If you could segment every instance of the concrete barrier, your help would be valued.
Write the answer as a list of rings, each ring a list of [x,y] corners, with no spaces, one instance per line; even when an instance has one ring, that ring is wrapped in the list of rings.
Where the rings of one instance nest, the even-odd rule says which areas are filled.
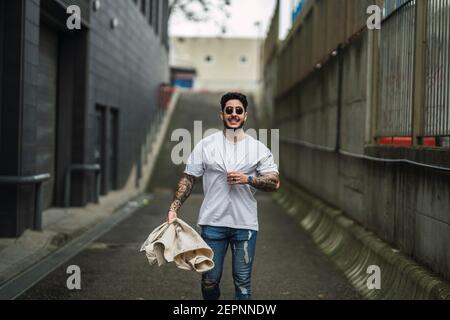
[[[297,186],[283,179],[283,187],[274,196],[277,201],[299,224],[311,237],[318,246],[336,265],[344,274],[359,293],[364,297],[370,299],[394,299],[417,300],[421,299],[450,300],[450,286],[447,282],[399,251],[394,249],[382,240],[359,224],[346,216],[341,210],[329,206],[319,199],[309,194]],[[368,270],[369,266],[378,266],[380,270],[380,289],[369,289],[368,281],[372,274]]]

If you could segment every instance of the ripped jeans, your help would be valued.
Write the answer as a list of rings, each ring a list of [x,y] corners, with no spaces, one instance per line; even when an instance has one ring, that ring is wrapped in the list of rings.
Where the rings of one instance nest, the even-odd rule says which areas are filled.
[[[214,252],[214,259],[215,267],[202,275],[202,292],[204,300],[218,300],[220,296],[220,282],[222,275],[224,259],[229,245],[231,245],[232,255],[232,271],[235,289],[235,300],[251,300],[251,275],[256,246],[257,231],[252,230],[236,229],[225,227],[202,226],[201,236]]]

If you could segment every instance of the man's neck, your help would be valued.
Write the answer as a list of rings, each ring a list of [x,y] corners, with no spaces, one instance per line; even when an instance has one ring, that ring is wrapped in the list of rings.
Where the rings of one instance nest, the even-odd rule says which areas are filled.
[[[226,129],[226,127],[223,131],[224,136],[230,141],[236,143],[244,139],[246,135],[244,130],[243,128],[237,129]]]

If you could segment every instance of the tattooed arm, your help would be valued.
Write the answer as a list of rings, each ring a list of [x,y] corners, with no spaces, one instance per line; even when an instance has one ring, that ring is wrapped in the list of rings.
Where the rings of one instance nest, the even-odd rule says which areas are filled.
[[[251,185],[255,188],[261,191],[268,192],[273,192],[277,191],[280,187],[280,181],[278,173],[273,172],[263,175],[258,176],[253,178]],[[249,177],[241,173],[237,172],[229,172],[227,178],[229,185],[244,184],[249,184]]]
[[[280,187],[280,183],[279,174],[277,173],[269,173],[269,174],[258,176],[253,178],[251,185],[252,186],[257,189],[261,191],[268,192],[273,192],[277,191]]]
[[[190,195],[194,186],[196,179],[196,177],[187,174],[183,174],[183,175],[179,182],[176,190],[174,196],[173,200],[170,206],[167,220],[170,224],[177,218],[177,214],[179,209],[185,201]]]

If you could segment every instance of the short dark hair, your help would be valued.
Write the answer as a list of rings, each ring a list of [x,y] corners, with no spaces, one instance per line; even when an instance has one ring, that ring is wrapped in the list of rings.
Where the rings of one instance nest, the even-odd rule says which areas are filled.
[[[238,100],[242,103],[245,110],[246,111],[247,111],[248,103],[247,98],[244,94],[237,92],[229,92],[222,96],[221,101],[221,107],[223,112],[227,102],[231,100]]]

